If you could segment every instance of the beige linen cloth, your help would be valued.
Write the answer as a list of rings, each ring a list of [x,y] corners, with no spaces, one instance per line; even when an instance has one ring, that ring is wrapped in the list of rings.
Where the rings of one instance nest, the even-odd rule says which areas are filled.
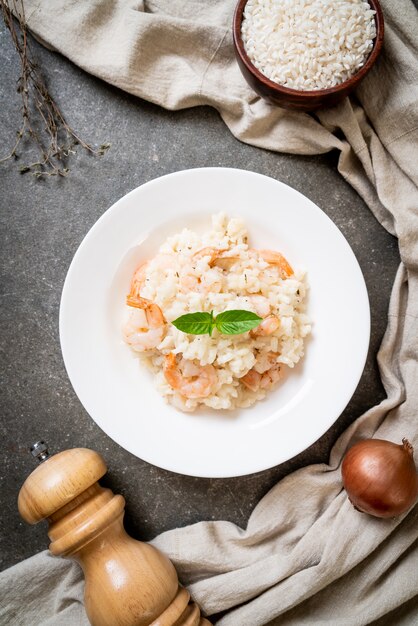
[[[287,626],[388,624],[405,625],[418,624],[418,506],[395,520],[380,520],[355,512],[341,486],[340,463],[344,451],[358,439],[374,436],[397,441],[407,436],[418,451],[418,18],[411,0],[381,0],[387,24],[383,56],[353,96],[335,108],[312,115],[288,112],[268,105],[248,88],[235,63],[231,37],[231,22],[235,0],[82,0],[25,0],[28,24],[36,36],[89,72],[133,94],[172,110],[206,104],[216,108],[233,134],[242,141],[272,150],[302,154],[321,154],[335,148],[340,151],[339,171],[360,194],[383,226],[398,237],[402,261],[393,287],[387,331],[377,359],[388,398],[359,417],[336,442],[328,463],[306,467],[283,479],[257,505],[245,530],[225,521],[205,522],[164,533],[152,542],[172,558],[182,579],[208,615],[226,611],[217,623],[222,626],[256,626],[268,623]],[[87,623],[82,603],[82,579],[77,565],[42,553],[4,572],[1,577],[1,624],[74,625]]]

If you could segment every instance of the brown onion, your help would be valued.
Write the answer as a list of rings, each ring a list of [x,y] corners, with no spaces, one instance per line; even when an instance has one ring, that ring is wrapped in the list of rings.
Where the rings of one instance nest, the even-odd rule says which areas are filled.
[[[344,486],[353,505],[360,511],[382,518],[394,517],[408,510],[414,503],[418,496],[418,476],[413,457],[413,447],[405,437],[400,445],[388,441],[377,439],[369,439],[361,441],[348,450],[342,462],[342,477]]]

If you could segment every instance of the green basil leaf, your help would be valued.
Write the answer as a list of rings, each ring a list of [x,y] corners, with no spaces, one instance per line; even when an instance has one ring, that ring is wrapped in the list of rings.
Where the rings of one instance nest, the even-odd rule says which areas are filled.
[[[204,312],[196,312],[183,315],[174,320],[172,323],[175,327],[185,333],[198,335],[207,333],[211,335],[214,326],[212,313]]]
[[[172,322],[175,327],[188,334],[194,334],[198,335],[203,334],[212,334],[213,328],[217,328],[220,333],[230,335],[244,333],[258,326],[263,319],[251,311],[241,310],[229,310],[220,314],[214,319],[213,312],[198,312],[186,314],[178,318]]]
[[[231,335],[244,333],[258,326],[262,319],[261,317],[250,311],[242,310],[228,310],[215,317],[215,327],[223,334]]]

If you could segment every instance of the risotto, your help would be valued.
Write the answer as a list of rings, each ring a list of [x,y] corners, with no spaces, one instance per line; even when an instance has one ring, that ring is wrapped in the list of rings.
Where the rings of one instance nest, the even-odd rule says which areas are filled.
[[[310,322],[305,313],[306,282],[304,271],[292,268],[279,252],[268,250],[256,250],[250,247],[243,220],[218,214],[212,217],[212,229],[202,235],[186,228],[163,243],[155,257],[142,263],[133,276],[127,302],[123,333],[124,339],[153,373],[157,388],[169,403],[184,411],[193,411],[202,405],[220,410],[250,407],[279,384],[285,368],[293,368],[304,354],[304,339],[310,332]],[[224,311],[249,311],[261,317],[258,325],[251,330],[237,334],[223,334],[215,328],[211,334],[187,334],[172,324],[182,315],[199,312],[213,313],[214,317]]]

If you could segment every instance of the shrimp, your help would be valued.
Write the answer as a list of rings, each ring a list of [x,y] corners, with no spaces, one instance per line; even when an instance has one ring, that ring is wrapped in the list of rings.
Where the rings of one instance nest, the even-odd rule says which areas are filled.
[[[255,368],[250,369],[240,380],[247,388],[254,392],[258,391],[260,389],[268,389],[274,386],[281,378],[281,366],[276,363],[263,373],[257,372]]]
[[[233,255],[228,256],[228,254],[222,251],[213,261],[212,265],[226,271],[230,270],[232,266],[236,263],[240,261],[240,257],[236,256],[231,256]]]
[[[192,272],[196,269],[195,268],[192,263],[196,263],[206,257],[209,257],[208,262],[209,267],[217,254],[217,248],[206,247],[194,253],[191,257],[191,264],[185,264],[182,269],[179,276],[179,282],[181,290],[187,292],[192,291],[199,292],[203,292],[204,288],[201,282],[201,279]]]
[[[225,251],[225,248],[221,249],[212,247],[206,247],[200,250],[199,250],[192,255],[192,261],[196,262],[200,260],[205,257],[209,257],[208,264],[211,267],[220,254]]]
[[[146,270],[149,262],[147,261],[139,265],[134,274],[132,278],[130,288],[130,292],[129,296],[136,297],[140,297],[140,291],[144,286],[146,279]]]
[[[228,256],[228,248],[221,248],[207,247],[198,251],[192,255],[192,260],[197,261],[205,257],[209,257],[208,264],[211,267],[215,266],[220,268],[224,270],[229,270],[233,264],[239,261],[239,257],[235,256]]]
[[[278,329],[280,325],[280,321],[278,317],[274,315],[268,315],[262,320],[258,326],[250,331],[250,335],[253,337],[260,336],[267,336],[273,333]]]
[[[255,309],[255,311],[260,317],[264,318],[257,327],[250,331],[250,336],[254,337],[259,336],[266,336],[275,332],[278,328],[280,324],[280,320],[276,315],[270,314],[271,306],[267,298],[261,295],[256,294],[249,297]]]
[[[271,265],[277,266],[279,269],[281,279],[286,279],[294,273],[292,268],[284,256],[280,253],[275,251],[269,250],[259,250],[258,253],[263,259],[266,262]]]
[[[263,376],[252,367],[244,376],[239,379],[246,387],[252,391],[256,392],[260,388],[261,376]]]
[[[176,258],[173,254],[163,253],[159,253],[152,259],[141,263],[135,271],[131,281],[130,290],[130,295],[134,297],[140,297],[140,291],[144,288],[147,278],[146,274],[152,260],[154,269],[163,270],[175,267]]]
[[[281,368],[280,364],[276,364],[261,375],[260,387],[263,389],[268,389],[274,386],[280,380],[282,375]]]
[[[193,254],[190,258],[190,263],[184,265],[180,274],[180,286],[181,290],[186,292],[191,291],[206,293],[207,291],[220,292],[222,287],[221,273],[216,274],[216,268],[223,270],[230,270],[233,264],[241,259],[237,256],[229,256],[228,248],[204,247]],[[207,264],[210,270],[203,273],[203,280],[198,276],[194,272],[196,268],[194,264],[199,262],[203,259],[207,259]],[[212,269],[212,275],[209,273]]]
[[[162,312],[159,306],[151,301],[139,296],[133,295],[132,292],[127,296],[127,305],[133,308],[123,331],[124,337],[127,343],[136,351],[141,352],[155,348],[162,340],[165,334],[166,328],[165,320]]]
[[[178,362],[175,353],[169,353],[165,358],[163,366],[164,375],[169,385],[183,396],[187,398],[204,398],[210,395],[214,388],[218,380],[216,371],[213,365],[195,365],[193,361],[182,359]]]
[[[192,254],[189,262],[184,265],[179,275],[179,281],[180,287],[183,292],[187,292],[191,291],[204,293],[208,291],[219,292],[222,288],[220,277],[212,268],[216,259],[223,249],[211,247],[206,247]],[[207,263],[210,269],[203,272],[203,280],[194,273],[196,268],[195,264],[207,257]]]

